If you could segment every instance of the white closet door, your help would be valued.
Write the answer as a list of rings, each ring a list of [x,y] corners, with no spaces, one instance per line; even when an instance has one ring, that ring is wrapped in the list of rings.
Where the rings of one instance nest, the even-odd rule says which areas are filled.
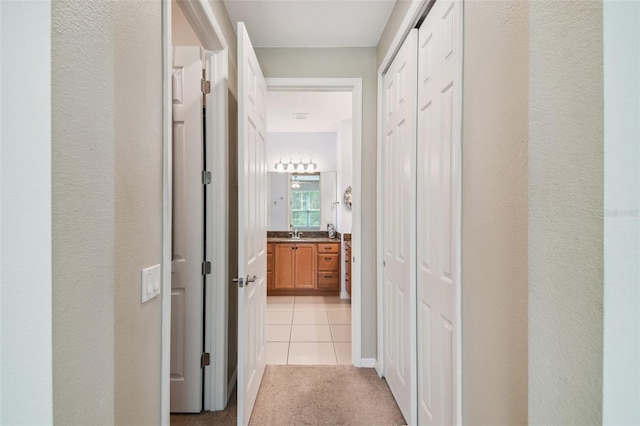
[[[457,130],[459,126],[456,97],[459,90],[458,65],[460,54],[457,49],[459,2],[438,0],[419,29],[417,180],[417,285],[418,305],[417,309],[418,339],[418,420],[420,425],[451,425],[456,423],[457,343],[458,325],[456,321],[457,241],[456,229],[457,217],[457,160],[460,142]]]
[[[383,310],[384,356],[384,375],[402,412],[409,424],[415,424],[416,410],[416,372],[415,367],[416,353],[415,338],[416,334],[415,313],[416,302],[415,285],[415,201],[416,179],[415,170],[416,126],[417,30],[412,30],[383,78],[384,97],[383,102],[383,144],[382,148],[383,198],[383,248],[384,270],[383,276],[384,294]]]

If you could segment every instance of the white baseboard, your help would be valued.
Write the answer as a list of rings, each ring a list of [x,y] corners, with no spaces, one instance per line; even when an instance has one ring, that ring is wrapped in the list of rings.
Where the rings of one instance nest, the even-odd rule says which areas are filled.
[[[360,364],[361,368],[375,368],[376,366],[376,359],[374,358],[362,358]]]
[[[341,291],[340,296],[341,299],[350,299],[350,297],[346,291]]]

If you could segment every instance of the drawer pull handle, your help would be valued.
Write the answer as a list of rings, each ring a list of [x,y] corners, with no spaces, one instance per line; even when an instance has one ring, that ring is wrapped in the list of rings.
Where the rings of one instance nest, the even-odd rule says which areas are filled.
[[[331,260],[331,258],[329,257],[325,257],[325,260]]]
[[[331,278],[334,276],[330,275],[325,275],[324,278]]]

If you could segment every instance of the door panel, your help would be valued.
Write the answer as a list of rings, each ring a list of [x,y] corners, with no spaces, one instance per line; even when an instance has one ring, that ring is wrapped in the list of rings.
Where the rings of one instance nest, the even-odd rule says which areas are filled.
[[[415,255],[415,160],[416,126],[415,109],[416,105],[417,31],[412,30],[383,78],[384,95],[383,116],[385,120],[383,127],[383,194],[384,216],[383,221],[384,239],[383,243],[384,263],[384,290],[385,294],[383,328],[385,346],[384,357],[384,375],[405,418],[411,425],[415,423],[415,325],[415,273],[413,268]]]
[[[295,250],[295,276],[294,280],[296,288],[303,288],[312,289],[316,287],[315,284],[317,271],[316,264],[317,255],[316,244],[296,244]]]
[[[275,271],[274,269],[275,279],[274,288],[279,289],[290,289],[294,288],[294,274],[295,244],[275,244]]]
[[[171,326],[170,399],[170,412],[200,412],[202,408],[202,373],[200,360],[203,350],[203,280],[202,271],[204,231],[204,206],[201,173],[203,169],[202,100],[201,87],[202,65],[199,47],[175,47],[174,52],[173,83],[173,207],[173,257],[174,271],[172,275],[171,306],[172,311]]]
[[[238,224],[238,269],[239,277],[252,277],[252,281],[240,286],[238,296],[238,399],[237,422],[240,426],[248,424],[262,378],[266,364],[265,343],[266,284],[267,186],[267,178],[265,152],[266,126],[266,84],[243,22],[238,25]]]
[[[421,425],[454,424],[458,421],[456,417],[456,347],[458,328],[456,321],[456,234],[455,229],[457,206],[456,160],[460,142],[455,130],[459,125],[455,109],[456,94],[459,89],[457,62],[459,58],[457,34],[457,2],[438,0],[419,29],[418,80],[417,209],[419,213],[417,217],[417,256],[418,262],[417,281],[418,311],[418,420]]]

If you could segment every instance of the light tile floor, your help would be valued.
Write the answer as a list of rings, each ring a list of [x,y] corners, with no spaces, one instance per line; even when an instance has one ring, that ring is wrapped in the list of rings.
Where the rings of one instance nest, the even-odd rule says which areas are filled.
[[[266,336],[267,364],[312,365],[351,365],[351,306],[349,300],[341,299],[337,296],[272,296],[267,298],[267,317]]]

